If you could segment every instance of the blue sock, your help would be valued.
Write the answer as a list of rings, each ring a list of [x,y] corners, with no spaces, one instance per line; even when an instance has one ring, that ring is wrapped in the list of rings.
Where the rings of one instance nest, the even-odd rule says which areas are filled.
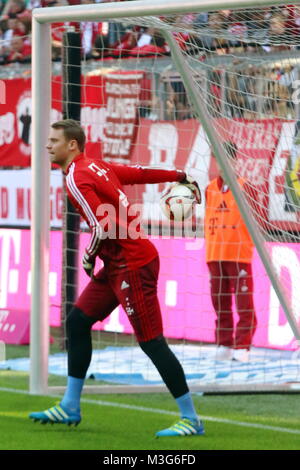
[[[181,418],[187,418],[194,421],[199,421],[197,414],[195,410],[192,398],[190,392],[189,392],[176,399],[176,401],[180,410],[181,416]]]
[[[63,398],[60,404],[68,411],[79,412],[80,410],[80,400],[81,394],[85,379],[76,378],[74,377],[68,376],[67,383],[67,387]]]

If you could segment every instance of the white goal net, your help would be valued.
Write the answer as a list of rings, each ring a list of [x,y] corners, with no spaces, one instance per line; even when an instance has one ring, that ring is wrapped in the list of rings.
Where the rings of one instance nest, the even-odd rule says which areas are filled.
[[[79,31],[81,35],[81,123],[87,135],[86,153],[96,159],[125,164],[182,169],[195,178],[201,189],[203,201],[197,208],[194,218],[181,224],[170,223],[161,212],[159,201],[166,184],[142,185],[125,188],[131,201],[142,206],[141,222],[160,253],[161,271],[158,292],[162,310],[165,335],[182,364],[192,391],[239,391],[296,390],[300,384],[300,363],[298,352],[300,305],[299,283],[300,279],[300,133],[299,96],[300,74],[300,5],[251,5],[242,1],[214,9],[212,1],[205,9],[204,2],[190,2],[190,12],[178,2],[173,14],[166,13],[169,2],[154,2],[152,8],[146,1],[101,5],[91,5],[38,10],[34,13],[33,60],[33,135],[34,181],[33,245],[39,254],[33,266],[32,355],[32,390],[45,390],[47,361],[52,375],[51,383],[58,384],[53,377],[66,374],[66,356],[64,352],[48,357],[47,337],[38,334],[45,322],[51,324],[53,336],[64,328],[63,303],[59,289],[50,300],[49,318],[41,294],[41,285],[47,283],[47,269],[60,273],[63,259],[61,228],[56,226],[48,233],[45,206],[49,167],[37,162],[45,142],[50,122],[58,119],[63,111],[61,58],[61,49],[53,46],[51,55],[56,62],[50,66],[50,53],[43,51],[49,62],[47,68],[40,63],[43,45],[49,41],[48,22],[66,21],[58,32]],[[96,323],[93,332],[93,358],[88,374],[95,384],[109,383],[116,392],[125,384],[132,390],[162,390],[160,377],[136,343],[126,313],[119,306],[103,324]],[[79,238],[79,261],[90,236],[83,225]],[[76,292],[80,292],[89,280],[79,266]],[[242,280],[244,266],[252,268],[252,284]],[[45,238],[50,237],[49,259],[40,238],[41,228]],[[56,170],[51,172],[51,184],[57,185],[62,175]],[[254,242],[253,256],[243,254],[245,243],[249,245]],[[209,244],[214,243],[214,233],[219,230],[219,235],[209,259]],[[249,350],[244,358],[235,353],[239,350]],[[136,3],[136,17],[128,7]],[[243,344],[238,335],[247,336]],[[37,310],[45,312],[38,319]],[[49,113],[41,120],[43,110]]]

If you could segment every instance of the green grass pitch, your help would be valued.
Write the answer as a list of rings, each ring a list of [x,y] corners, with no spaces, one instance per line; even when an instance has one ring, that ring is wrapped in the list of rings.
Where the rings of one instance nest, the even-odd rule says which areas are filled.
[[[206,432],[205,436],[166,438],[155,438],[155,432],[173,423],[177,417],[176,405],[168,394],[112,395],[84,395],[82,406],[83,420],[77,428],[61,425],[42,425],[28,420],[28,414],[32,411],[40,411],[53,405],[57,399],[52,397],[33,396],[26,393],[28,386],[28,376],[24,373],[9,371],[0,371],[0,450],[176,450],[300,450],[300,430],[298,413],[299,405],[299,395],[295,394],[252,395],[194,396],[197,411],[204,419]]]

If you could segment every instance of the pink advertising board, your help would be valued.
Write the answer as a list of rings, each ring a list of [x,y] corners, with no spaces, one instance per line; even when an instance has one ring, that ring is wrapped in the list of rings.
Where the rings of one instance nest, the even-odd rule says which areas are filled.
[[[214,328],[215,316],[210,299],[208,270],[205,261],[205,247],[203,239],[175,239],[151,238],[160,253],[161,266],[158,290],[163,316],[165,335],[171,338],[184,338],[195,341],[214,342]],[[30,230],[0,229],[0,340],[2,331],[12,331],[11,342],[17,337],[18,321],[23,325],[24,321],[23,315],[28,317],[30,308]],[[294,337],[257,254],[255,253],[253,264],[255,291],[255,304],[258,320],[258,326],[254,339],[254,346],[292,350],[296,347]],[[272,261],[276,267],[295,309],[296,316],[300,319],[300,244],[267,243]],[[61,265],[62,255],[60,231],[51,231],[51,242],[49,288],[50,310],[50,325],[60,326],[61,284]],[[129,333],[133,332],[123,308],[117,308],[104,323],[96,323],[95,328],[111,331]],[[88,281],[84,271],[79,269],[79,294]],[[90,235],[83,233],[80,242],[82,252]],[[6,320],[1,323],[1,313],[5,310],[6,314],[2,316]],[[11,315],[16,326],[9,324]]]

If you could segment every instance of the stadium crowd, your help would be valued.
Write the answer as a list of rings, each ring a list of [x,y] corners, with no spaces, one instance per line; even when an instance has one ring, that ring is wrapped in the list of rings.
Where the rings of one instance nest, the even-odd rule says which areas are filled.
[[[196,50],[200,60],[206,60],[212,53],[220,55],[259,52],[263,54],[291,49],[298,49],[297,43],[300,32],[300,6],[289,5],[245,10],[226,10],[203,13],[160,18],[164,21],[173,23],[176,41],[187,54],[195,55]],[[267,110],[274,111],[280,100],[285,102],[285,114],[289,113],[291,89],[287,84],[286,78],[290,70],[277,68],[265,70],[249,65],[247,72],[242,68],[239,74],[238,65],[233,74],[217,69],[212,69],[208,78],[209,87],[208,91],[214,112],[236,117],[246,117],[263,106]],[[150,58],[169,55],[168,47],[158,30],[152,27],[141,26],[110,22],[80,22],[67,25],[81,33],[82,55],[87,60],[143,57]],[[31,13],[33,8],[57,6],[80,3],[84,4],[95,3],[91,0],[0,0],[0,64],[8,66],[14,63],[31,63]],[[191,112],[182,83],[175,81],[166,83],[165,92],[168,96],[166,103],[165,119],[185,119],[191,117]],[[62,40],[66,24],[56,22],[52,27],[52,57],[55,62],[61,60]],[[150,102],[151,77],[147,77],[148,91],[144,101]],[[258,102],[257,98],[258,94],[272,97],[266,103]],[[151,112],[150,107],[145,106],[142,111],[146,117]],[[96,0],[97,4],[124,0]],[[254,88],[261,85],[266,88],[263,92]],[[224,96],[224,84],[227,89]],[[262,77],[261,81],[256,79]]]
[[[196,48],[192,46],[197,44],[197,50],[202,48],[205,54],[215,51],[220,54],[228,53],[233,48],[243,48],[250,52],[257,47],[257,43],[266,52],[293,47],[300,32],[300,7],[290,5],[283,7],[267,7],[254,10],[224,10],[216,12],[185,15],[180,15],[172,19],[181,32],[176,33],[176,38],[181,47],[192,54]],[[82,37],[82,50],[86,57],[95,59],[106,57],[147,57],[155,55],[168,55],[168,48],[159,32],[153,28],[139,27],[113,23],[84,22],[79,25],[70,24],[79,29]],[[1,0],[0,5],[0,24],[1,64],[8,64],[14,62],[29,62],[31,54],[30,34],[31,30],[31,13],[33,8],[57,6],[82,3],[80,4],[95,3],[91,0]],[[55,23],[52,28],[53,59],[60,59],[60,49],[64,27],[63,23]],[[104,3],[124,0],[96,0],[96,3]],[[185,30],[188,23],[190,31],[195,31],[195,35]],[[171,21],[168,17],[164,21]]]

